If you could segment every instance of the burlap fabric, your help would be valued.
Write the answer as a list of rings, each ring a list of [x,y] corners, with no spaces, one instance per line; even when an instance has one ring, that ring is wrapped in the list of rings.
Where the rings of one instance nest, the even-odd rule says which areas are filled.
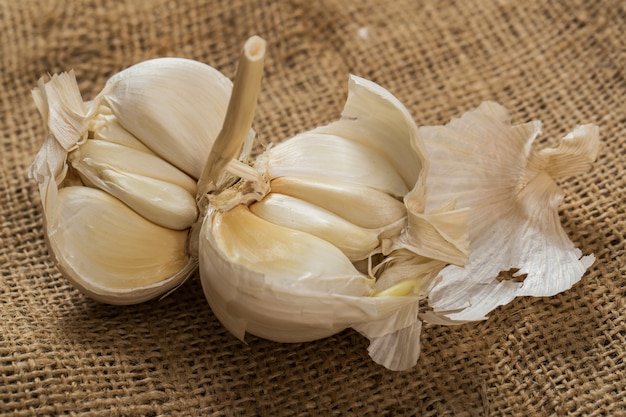
[[[625,231],[626,83],[626,5],[620,1],[379,1],[324,1],[94,0],[0,0],[0,126],[2,130],[0,152],[0,412],[9,415],[193,415],[216,416],[267,415],[577,416],[626,415]],[[232,78],[242,43],[253,33],[269,40],[269,56],[255,127],[264,142],[278,141],[338,117],[346,95],[349,72],[368,78],[387,88],[405,104],[419,124],[441,124],[486,100],[496,100],[510,109],[515,123],[540,118],[544,123],[543,140],[550,145],[577,124],[592,122],[601,125],[602,151],[591,173],[561,182],[568,195],[561,209],[562,222],[571,239],[586,253],[595,253],[598,261],[574,288],[553,298],[519,299],[497,310],[488,321],[456,327],[426,326],[423,333],[423,353],[416,369],[394,374],[368,360],[366,340],[351,330],[318,342],[284,345],[250,337],[245,345],[223,329],[206,303],[198,279],[192,279],[166,299],[129,307],[112,307],[92,301],[68,285],[53,266],[44,245],[40,200],[35,184],[27,178],[27,169],[43,140],[44,131],[29,92],[43,74],[75,69],[85,99],[93,97],[111,74],[147,58],[169,55],[193,58],[211,64]]]

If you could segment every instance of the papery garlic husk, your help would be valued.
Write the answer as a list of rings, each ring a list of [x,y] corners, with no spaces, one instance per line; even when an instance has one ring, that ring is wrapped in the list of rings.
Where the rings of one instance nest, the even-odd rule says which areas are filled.
[[[423,315],[428,322],[443,324],[454,324],[486,319],[489,312],[519,296],[551,296],[568,289],[577,282],[594,261],[594,255],[584,255],[572,243],[560,225],[558,207],[565,195],[555,182],[556,178],[580,174],[588,170],[599,152],[599,133],[596,125],[582,125],[563,138],[558,147],[537,150],[534,143],[542,128],[538,121],[513,126],[504,107],[488,101],[445,126],[421,127],[420,132],[425,139],[427,154],[432,167],[427,180],[428,189],[427,206],[436,207],[452,198],[456,199],[457,206],[469,208],[470,258],[464,268],[451,265],[441,270],[437,283],[429,294],[429,304],[433,310]],[[514,271],[514,280],[499,280],[500,271]]]
[[[199,245],[200,274],[205,295],[215,314],[232,333],[241,339],[248,333],[279,342],[299,342],[319,339],[351,327],[370,339],[369,353],[374,360],[391,369],[408,369],[416,363],[420,350],[419,339],[421,324],[418,318],[419,304],[436,273],[448,262],[463,263],[467,255],[467,239],[463,212],[446,203],[444,209],[425,214],[424,183],[428,168],[423,145],[416,126],[407,110],[387,91],[372,82],[353,76],[350,80],[348,98],[340,120],[297,136],[269,149],[257,158],[253,169],[266,185],[255,185],[254,173],[229,188],[208,195],[208,211],[200,232]],[[424,227],[433,232],[429,241],[419,240]],[[378,289],[375,270],[387,276]],[[413,274],[405,274],[399,269],[413,266]],[[386,257],[392,257],[383,265],[378,263]]]
[[[87,295],[99,301],[114,304],[138,303],[165,293],[183,282],[196,268],[197,260],[189,240],[191,226],[197,221],[196,180],[223,122],[232,88],[230,80],[210,66],[190,60],[177,58],[160,58],[137,64],[115,75],[92,101],[83,101],[73,72],[55,75],[47,82],[41,80],[33,96],[47,128],[47,137],[31,168],[30,174],[39,184],[44,214],[46,240],[52,256],[64,276]]]

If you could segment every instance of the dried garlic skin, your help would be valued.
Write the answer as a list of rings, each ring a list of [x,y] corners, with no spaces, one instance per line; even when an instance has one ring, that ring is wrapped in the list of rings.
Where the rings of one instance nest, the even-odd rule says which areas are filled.
[[[248,333],[279,342],[303,342],[326,337],[351,327],[370,338],[370,354],[374,360],[392,369],[406,369],[417,363],[421,322],[418,318],[419,303],[435,275],[449,260],[448,253],[455,253],[462,264],[466,252],[465,219],[454,207],[447,206],[438,211],[442,218],[427,226],[441,233],[421,246],[410,234],[420,234],[422,226],[411,223],[409,212],[424,217],[424,177],[428,168],[419,132],[408,111],[387,91],[372,82],[354,76],[350,78],[348,98],[340,120],[294,137],[266,150],[252,165],[267,187],[253,186],[255,176],[208,195],[208,210],[199,235],[199,260],[201,281],[207,299],[217,317],[240,340]],[[420,252],[441,254],[439,259],[429,262]],[[267,190],[251,199],[244,190]],[[414,266],[410,276],[400,271],[410,264]]]
[[[431,311],[423,316],[429,323],[454,324],[486,319],[489,312],[519,296],[551,296],[566,290],[579,281],[595,259],[593,255],[584,255],[570,240],[560,224],[558,207],[564,196],[554,179],[587,173],[599,153],[599,128],[591,124],[579,126],[561,140],[557,148],[536,149],[535,141],[541,131],[541,123],[537,121],[513,126],[508,113],[500,104],[486,102],[444,126],[429,126],[420,128],[432,166],[427,182],[430,191],[427,197],[427,205],[436,206],[452,198],[456,199],[458,207],[469,208],[470,257],[464,269],[451,265],[443,269],[429,296]],[[499,272],[517,269],[515,277],[525,277],[520,282],[498,279]]]
[[[113,76],[94,100],[83,102],[73,72],[55,75],[47,82],[41,80],[33,96],[47,129],[47,137],[31,168],[30,175],[38,182],[43,205],[46,240],[52,256],[63,275],[85,294],[99,301],[114,304],[133,304],[159,296],[181,284],[197,268],[197,258],[189,242],[190,230],[199,218],[196,201],[197,177],[223,122],[232,88],[231,81],[210,66],[186,59],[160,58],[137,64]]]

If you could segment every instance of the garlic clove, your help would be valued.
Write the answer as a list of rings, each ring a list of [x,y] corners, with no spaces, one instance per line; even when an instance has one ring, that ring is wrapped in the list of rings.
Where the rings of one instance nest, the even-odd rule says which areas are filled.
[[[397,314],[397,310],[418,304],[419,299],[413,296],[401,297],[370,297],[374,280],[357,271],[348,258],[333,245],[312,235],[273,224],[258,217],[242,205],[228,212],[210,212],[203,224],[200,233],[200,267],[203,289],[214,313],[231,332],[242,340],[246,332],[280,342],[296,342],[313,340],[334,334],[349,326],[370,321],[380,321],[377,326],[363,324],[360,330],[369,335],[379,337],[412,326],[418,316],[416,311],[402,320],[385,322],[386,318]]]
[[[158,58],[138,63],[115,75],[108,81],[103,93],[103,97],[121,125],[158,155],[178,168],[195,178],[199,178],[207,156],[222,126],[232,88],[232,82],[216,69],[196,61],[179,58]]]
[[[382,228],[400,220],[406,216],[406,211],[402,202],[388,194],[370,187],[343,182],[338,179],[306,177],[280,177],[269,182],[272,192],[291,196],[307,201],[336,214],[357,226],[372,229]]]
[[[339,136],[308,132],[285,141],[270,149],[260,156],[256,162],[257,169],[262,172],[266,170],[270,179],[286,176],[291,177],[301,176],[328,179],[339,179],[347,183],[371,187],[396,197],[400,197],[406,194],[409,189],[392,164],[385,158],[369,147]]]
[[[101,188],[122,201],[146,219],[164,227],[176,230],[182,230],[187,229],[195,223],[198,213],[195,197],[184,189],[172,183],[134,174],[107,169],[101,172]]]
[[[79,174],[84,184],[99,188],[124,202],[139,214],[159,225],[177,230],[189,228],[197,219],[197,208],[195,200],[195,182],[184,173],[155,155],[110,142],[90,139],[77,149],[70,153],[68,159],[71,165]]]
[[[147,153],[121,145],[100,140],[88,140],[79,148],[67,157],[74,168],[86,171],[91,169],[97,176],[97,172],[106,169],[126,172],[175,184],[195,197],[196,189],[196,181],[172,165],[155,155]]]
[[[367,229],[357,226],[329,211],[297,198],[272,192],[264,199],[250,206],[250,211],[259,217],[272,223],[311,234],[325,240],[341,250],[352,262],[368,258],[380,244],[378,237],[380,231],[373,229]],[[353,205],[353,210],[359,210],[359,206]]]
[[[101,105],[97,114],[90,120],[89,131],[92,132],[93,139],[115,143],[121,145],[147,153],[154,154],[149,148],[133,135],[121,126],[115,117],[106,106]]]
[[[246,207],[239,206],[231,211],[215,213],[207,224],[212,224],[211,228],[205,228],[214,243],[218,245],[222,257],[227,257],[230,261],[241,265],[253,272],[263,274],[274,282],[289,282],[295,288],[306,288],[313,285],[319,288],[330,287],[340,281],[345,291],[350,287],[349,294],[367,294],[370,289],[370,280],[359,273],[341,251],[326,241],[310,234],[271,223],[254,214]],[[297,281],[290,282],[294,276],[300,277]]]
[[[176,231],[156,225],[139,215],[115,198],[100,190],[79,186],[72,186],[59,189],[54,208],[46,213],[46,231],[49,248],[59,268],[72,283],[94,299],[111,304],[130,304],[148,300],[180,284],[194,269],[195,263],[186,253],[187,231]]]

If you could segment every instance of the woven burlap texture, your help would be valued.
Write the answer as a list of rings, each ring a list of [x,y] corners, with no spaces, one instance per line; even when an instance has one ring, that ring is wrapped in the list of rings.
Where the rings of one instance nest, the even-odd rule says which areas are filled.
[[[626,105],[626,8],[621,1],[468,1],[362,0],[336,1],[157,0],[0,0],[0,273],[0,414],[20,416],[49,415],[157,416],[164,415],[230,416],[265,415],[573,416],[626,415],[625,243],[626,221],[625,181]],[[317,342],[288,345],[250,337],[244,345],[222,327],[205,301],[198,278],[192,279],[166,299],[128,307],[104,306],[85,297],[64,280],[48,257],[42,232],[42,211],[36,186],[26,172],[44,137],[44,129],[29,92],[43,75],[74,69],[85,99],[93,98],[111,75],[139,61],[158,56],[184,56],[211,64],[232,78],[243,41],[255,33],[268,40],[268,59],[255,125],[262,142],[276,142],[339,117],[350,72],[382,84],[403,102],[420,125],[444,123],[487,100],[498,101],[510,110],[515,124],[541,118],[543,124],[542,142],[549,145],[580,123],[597,123],[601,128],[602,149],[590,173],[560,182],[567,195],[560,212],[565,231],[584,253],[594,253],[598,260],[571,290],[551,298],[523,298],[497,309],[487,321],[455,327],[424,326],[422,358],[414,369],[394,374],[367,358],[367,340],[351,330]]]

